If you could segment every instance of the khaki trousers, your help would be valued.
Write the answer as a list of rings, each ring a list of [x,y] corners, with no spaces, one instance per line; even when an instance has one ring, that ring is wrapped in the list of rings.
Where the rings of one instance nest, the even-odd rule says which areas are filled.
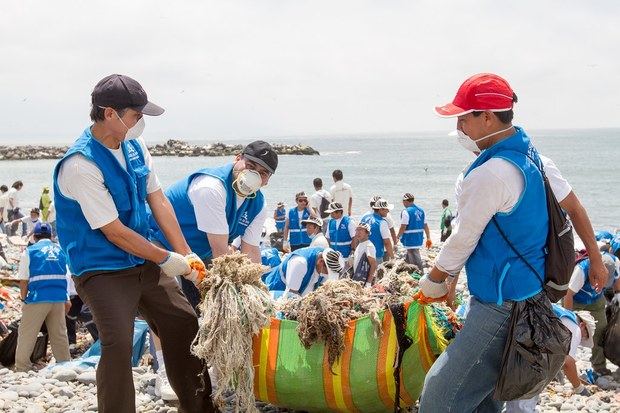
[[[24,304],[22,311],[22,317],[18,329],[18,337],[15,361],[16,359],[15,367],[17,371],[27,371],[31,369],[32,365],[30,358],[35,345],[37,336],[44,321],[46,325],[53,355],[57,362],[70,361],[69,346],[65,321],[65,302],[57,303],[42,303]]]
[[[607,321],[605,313],[606,301],[604,296],[602,296],[597,300],[590,304],[581,304],[574,301],[573,308],[574,311],[578,311],[583,310],[587,311],[592,315],[596,322],[595,332],[593,336],[594,346],[592,349],[591,362],[594,370],[598,370],[606,368],[606,359],[604,355],[604,349],[602,344],[603,336],[607,325]]]

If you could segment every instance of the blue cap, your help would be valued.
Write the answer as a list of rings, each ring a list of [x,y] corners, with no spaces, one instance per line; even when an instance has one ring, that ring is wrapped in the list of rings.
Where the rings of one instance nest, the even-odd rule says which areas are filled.
[[[51,235],[51,228],[50,224],[43,222],[37,222],[34,227],[34,234],[36,235],[40,235],[47,234]]]

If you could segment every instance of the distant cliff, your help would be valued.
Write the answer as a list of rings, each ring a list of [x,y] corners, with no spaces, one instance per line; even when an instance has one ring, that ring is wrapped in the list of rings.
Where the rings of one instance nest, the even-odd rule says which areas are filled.
[[[241,152],[244,146],[242,145],[232,145],[219,142],[202,146],[194,145],[178,140],[171,139],[164,144],[160,144],[149,146],[149,150],[152,156],[173,156],[186,157],[209,156],[230,156]],[[0,160],[26,160],[49,159],[60,159],[68,149],[68,146],[53,146],[25,145],[23,146],[0,146]],[[299,144],[295,145],[281,144],[271,144],[279,155],[320,155],[318,151],[309,146]]]

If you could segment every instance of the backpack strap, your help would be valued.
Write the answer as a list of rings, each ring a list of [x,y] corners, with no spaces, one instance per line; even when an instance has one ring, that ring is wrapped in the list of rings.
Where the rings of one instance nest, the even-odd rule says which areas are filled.
[[[492,220],[498,231],[506,242],[510,247],[525,264],[534,272],[544,286],[545,283],[544,280],[538,272],[513,245],[499,225],[494,215]]]

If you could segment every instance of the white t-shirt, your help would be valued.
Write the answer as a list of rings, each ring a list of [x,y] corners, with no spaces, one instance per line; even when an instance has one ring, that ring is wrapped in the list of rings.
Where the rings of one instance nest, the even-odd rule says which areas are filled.
[[[388,212],[388,213],[384,219],[387,223],[388,224],[388,228],[390,229],[394,228],[395,224],[394,220],[390,212]]]
[[[585,283],[585,273],[580,265],[575,265],[571,278],[569,282],[569,288],[572,292],[576,293],[580,291],[583,287]],[[614,282],[620,278],[620,261],[617,257],[613,257],[616,268],[615,273],[613,279],[608,280],[608,286],[612,286]]]
[[[320,206],[323,198],[327,199],[328,202],[332,202],[332,197],[328,190],[322,189],[317,191],[310,197],[309,201],[310,207],[316,209],[317,214],[318,213],[320,212]]]
[[[285,277],[285,283],[288,290],[298,291],[302,283],[308,268],[308,263],[306,259],[300,256],[293,256],[288,262]],[[314,286],[319,280],[320,275],[315,268],[310,281],[304,290],[299,292],[301,296],[305,296],[314,290]]]
[[[324,234],[320,232],[313,237],[312,236],[312,240],[309,246],[312,247],[320,247],[327,248],[329,247],[329,243]]]
[[[0,196],[0,208],[3,208],[2,216],[1,218],[4,222],[8,221],[8,191],[1,195]]]
[[[382,239],[391,239],[391,235],[389,230],[389,226],[387,222],[385,219],[381,221],[380,226],[380,231]]]
[[[353,198],[353,193],[350,185],[345,183],[342,181],[338,181],[333,185],[331,186],[330,191],[333,201],[334,202],[341,203],[344,209],[344,214],[348,215],[349,200]]]
[[[475,248],[482,233],[493,216],[499,212],[510,212],[517,203],[524,189],[524,179],[520,170],[513,164],[505,159],[497,158],[491,158],[486,162],[474,169],[463,180],[463,174],[458,178],[455,189],[458,211],[453,223],[453,231],[451,236],[445,243],[436,260],[436,264],[439,269],[452,275],[458,274]],[[573,189],[563,177],[552,160],[541,155],[543,166],[553,192],[560,203]]]
[[[34,230],[34,226],[35,226],[37,222],[43,222],[39,219],[34,220],[29,216],[25,216],[21,218],[21,222],[25,223],[26,225],[26,234],[31,236],[32,241],[32,234]]]
[[[355,235],[357,226],[353,219],[349,219],[348,230],[350,236],[352,239]],[[337,219],[335,223],[335,228],[338,228],[342,220],[342,216],[341,218]],[[325,235],[327,239],[330,239],[330,235],[328,230]]]
[[[92,229],[98,229],[112,222],[119,217],[114,201],[105,184],[102,172],[97,165],[79,153],[65,160],[61,165],[58,176],[58,183],[61,193],[66,197],[78,202],[87,221]],[[147,178],[147,194],[155,192],[162,187],[153,168],[153,160],[142,137],[137,139],[143,152],[146,166],[149,168],[150,172]],[[108,149],[126,170],[126,161],[121,148],[116,149]]]
[[[194,208],[198,229],[203,232],[212,234],[225,235],[229,235],[229,227],[226,215],[226,190],[221,180],[217,178],[207,175],[200,175],[193,179],[188,190],[188,195]],[[259,213],[247,228],[241,240],[250,245],[255,246],[259,246],[260,244],[263,226],[268,214],[264,204],[263,207]],[[237,209],[241,207],[245,199],[236,195]]]
[[[18,190],[16,188],[10,187],[12,188],[9,188],[6,195],[7,195],[7,208],[10,209],[14,209],[19,208]]]
[[[366,240],[366,241],[359,243],[356,248],[354,252],[354,263],[353,267],[354,271],[357,268],[360,261],[365,252],[368,258],[376,258],[376,249],[374,245],[370,240]]]
[[[575,323],[571,320],[566,317],[561,317],[561,320],[565,327],[571,331],[572,335],[570,347],[568,355],[572,357],[575,360],[577,360],[577,350],[582,338],[580,326]]]
[[[408,225],[409,223],[409,215],[407,210],[405,208],[401,213],[401,225]]]

